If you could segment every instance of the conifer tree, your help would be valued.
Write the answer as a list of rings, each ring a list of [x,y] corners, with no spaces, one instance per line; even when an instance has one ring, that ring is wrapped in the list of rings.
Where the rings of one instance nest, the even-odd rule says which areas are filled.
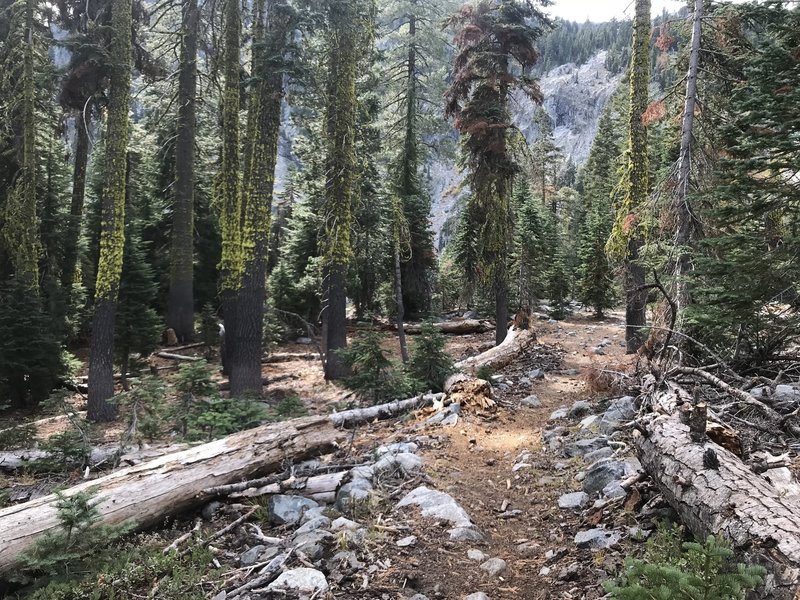
[[[326,178],[323,217],[324,221],[321,253],[323,257],[324,299],[323,322],[325,342],[325,375],[327,379],[339,379],[348,375],[348,368],[336,350],[346,347],[346,275],[352,252],[350,235],[353,216],[353,189],[357,172],[355,138],[357,102],[356,79],[360,53],[371,43],[374,20],[371,0],[331,0],[328,7],[327,74],[327,104],[325,118],[326,136]]]
[[[515,282],[515,290],[517,302],[520,307],[533,307],[536,301],[544,297],[547,286],[547,265],[551,262],[554,249],[550,242],[548,215],[544,213],[539,199],[534,196],[526,178],[518,177],[514,184],[513,206],[516,217],[512,271]]]
[[[116,417],[117,407],[107,401],[114,393],[113,370],[113,350],[116,307],[123,261],[126,182],[126,153],[129,129],[128,118],[131,78],[132,36],[132,0],[113,0],[111,7],[113,29],[110,49],[111,71],[110,96],[105,137],[105,183],[102,196],[100,244],[95,291],[95,302],[90,345],[88,417],[96,421],[109,421]]]
[[[175,151],[175,174],[170,265],[170,282],[167,312],[167,326],[173,328],[180,341],[192,341],[194,334],[194,208],[196,123],[197,55],[199,16],[197,0],[183,0],[182,8],[180,60],[178,79],[178,112]]]
[[[609,253],[624,256],[624,287],[626,302],[626,347],[628,353],[636,352],[642,344],[642,329],[646,323],[646,308],[645,269],[639,262],[643,242],[644,228],[641,210],[648,197],[649,189],[649,170],[647,130],[643,121],[643,114],[647,108],[650,65],[650,50],[651,28],[649,0],[636,0],[633,42],[633,52],[631,58],[629,108],[628,117],[629,133],[622,180],[622,198],[616,210],[616,219],[608,245]]]
[[[539,104],[542,98],[536,82],[527,73],[537,62],[536,44],[546,20],[532,2],[517,2],[510,0],[483,0],[475,6],[466,5],[450,21],[450,25],[458,28],[455,40],[457,51],[454,62],[453,82],[445,95],[445,115],[455,118],[455,125],[461,135],[462,161],[472,193],[467,213],[479,229],[477,254],[479,278],[491,288],[495,300],[496,344],[502,343],[507,331],[508,305],[508,260],[512,237],[513,223],[510,205],[513,179],[519,168],[514,156],[511,119],[508,105],[510,92],[516,88]]]

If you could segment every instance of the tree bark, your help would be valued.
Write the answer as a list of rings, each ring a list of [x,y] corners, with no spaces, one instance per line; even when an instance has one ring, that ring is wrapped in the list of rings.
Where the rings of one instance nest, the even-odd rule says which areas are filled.
[[[640,239],[633,239],[628,242],[627,255],[625,261],[625,272],[624,283],[626,298],[626,326],[625,330],[626,350],[627,354],[636,353],[643,344],[643,329],[646,324],[647,289],[643,289],[646,281],[646,275],[645,268],[638,263],[639,253],[642,243]]]
[[[396,312],[397,310],[396,323],[402,362],[407,363],[409,358],[408,353],[406,339],[406,332],[403,321],[404,313],[404,308],[402,291],[401,260],[398,240],[395,240],[394,257],[395,290]]]
[[[645,434],[636,436],[635,443],[640,460],[668,501],[678,513],[684,525],[697,537],[702,539],[711,534],[727,538],[739,556],[746,561],[762,564],[769,572],[764,586],[755,592],[756,597],[786,600],[797,598],[800,591],[800,506],[797,499],[785,497],[762,477],[751,470],[734,454],[710,441],[693,442],[689,426],[680,422],[676,408],[678,400],[691,401],[689,394],[670,383],[666,389],[652,390],[650,394],[655,409],[665,415],[644,422]],[[709,451],[713,452],[719,464],[718,468],[713,468],[704,456]]]
[[[171,240],[170,277],[167,318],[167,326],[174,329],[179,341],[183,343],[192,340],[194,336],[193,263],[194,223],[194,175],[196,123],[197,51],[198,26],[199,18],[197,0],[184,0],[182,7],[182,36],[178,90],[178,118],[175,154],[175,170],[176,174],[173,213],[173,228]]]
[[[507,278],[505,274],[505,265],[502,265],[503,275],[499,277],[495,284],[495,342],[497,346],[501,345],[507,337],[508,331],[508,289]],[[505,262],[508,258],[504,256],[500,259]]]
[[[101,217],[100,248],[95,289],[95,309],[90,340],[88,418],[97,421],[109,421],[116,417],[117,407],[107,402],[113,394],[113,350],[116,306],[123,263],[127,159],[127,148],[129,129],[128,116],[131,79],[132,41],[132,0],[113,0],[112,7],[111,73],[110,96],[106,137],[105,175],[106,179],[101,199]]]
[[[75,280],[78,255],[78,246],[83,216],[88,158],[89,154],[89,143],[88,124],[83,113],[78,113],[75,118],[76,128],[76,147],[74,161],[73,180],[70,213],[64,240],[64,257],[61,276],[62,287],[66,290],[70,290]]]
[[[341,379],[349,375],[349,370],[344,362],[337,352],[338,349],[345,348],[347,344],[346,335],[346,317],[345,266],[336,264],[329,267],[327,277],[328,282],[327,289],[327,305],[323,313],[325,336],[325,377],[329,380]]]
[[[327,417],[310,417],[256,428],[115,472],[95,480],[85,482],[66,491],[66,496],[98,487],[97,506],[102,522],[109,525],[130,522],[140,529],[158,524],[167,516],[207,501],[206,489],[281,468],[286,459],[300,459],[328,451],[346,435],[332,427]],[[40,536],[59,529],[55,495],[50,495],[33,501],[0,510],[0,573],[15,568],[20,554],[30,549]]]
[[[517,329],[511,326],[505,339],[501,344],[482,353],[458,362],[454,366],[463,371],[474,371],[482,367],[486,367],[497,370],[511,363],[519,354],[536,341],[536,335],[529,329]]]
[[[491,322],[486,320],[468,319],[464,320],[448,321],[435,323],[431,324],[445,334],[463,335],[467,334],[482,333],[492,330],[494,326]],[[413,324],[405,323],[404,328],[406,334],[419,334],[422,330],[422,324],[415,323]]]
[[[692,27],[692,33],[682,125],[678,172],[678,183],[673,208],[677,223],[675,242],[678,253],[675,268],[676,283],[675,302],[677,306],[677,322],[678,330],[682,329],[681,320],[682,313],[690,301],[686,278],[691,269],[691,262],[687,247],[691,241],[692,227],[692,214],[689,203],[689,194],[691,178],[693,124],[697,92],[697,81],[699,66],[702,30],[703,0],[695,0]]]

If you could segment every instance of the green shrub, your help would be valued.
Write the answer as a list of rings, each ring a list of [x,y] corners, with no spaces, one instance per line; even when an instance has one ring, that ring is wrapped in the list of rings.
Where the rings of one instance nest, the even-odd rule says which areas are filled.
[[[762,566],[748,566],[740,563],[734,564],[732,560],[733,552],[721,541],[710,535],[704,543],[689,542],[680,543],[679,529],[659,531],[649,543],[643,560],[628,558],[625,564],[625,571],[617,582],[607,581],[603,585],[613,598],[624,600],[738,600],[745,598],[745,592],[759,586],[766,572]]]
[[[265,407],[258,401],[245,398],[223,398],[215,395],[207,399],[202,400],[194,404],[188,416],[186,436],[191,440],[210,440],[256,426],[265,421],[267,416]]]
[[[215,355],[215,347],[219,344],[220,338],[219,327],[219,323],[215,309],[209,302],[203,306],[200,318],[199,338],[205,347],[205,355],[208,360],[212,359]]]
[[[445,381],[454,371],[454,361],[445,350],[445,336],[431,322],[425,322],[422,327],[420,335],[416,337],[411,350],[411,356],[407,368],[410,376],[423,384],[423,386],[436,392],[442,391]]]
[[[394,362],[387,358],[381,346],[384,337],[374,331],[360,333],[349,347],[337,351],[353,374],[344,380],[345,387],[354,391],[360,401],[371,404],[377,404],[394,399],[408,397],[420,385]]]
[[[494,374],[494,369],[487,365],[485,365],[480,367],[476,370],[475,375],[478,379],[483,379],[481,380],[489,381]]]
[[[35,440],[37,432],[36,426],[31,422],[26,422],[21,424],[0,430],[0,450],[10,450],[30,447]]]
[[[276,416],[280,419],[292,418],[307,415],[307,410],[298,396],[293,394],[283,398],[276,404],[274,409]]]
[[[142,439],[152,441],[164,433],[168,425],[167,408],[165,404],[166,390],[164,382],[157,376],[147,376],[138,381],[134,381],[131,389],[118,395],[114,400],[120,405],[126,407],[130,416],[129,427],[130,437],[137,440]]]

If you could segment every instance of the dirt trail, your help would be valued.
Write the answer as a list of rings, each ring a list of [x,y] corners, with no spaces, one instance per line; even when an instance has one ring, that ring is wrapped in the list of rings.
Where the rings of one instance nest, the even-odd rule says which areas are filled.
[[[535,324],[542,353],[553,347],[563,349],[563,361],[555,370],[530,358],[516,362],[503,371],[513,383],[507,390],[495,389],[501,407],[491,418],[467,414],[449,431],[450,443],[440,450],[427,450],[423,458],[433,486],[454,496],[486,536],[486,543],[449,542],[444,530],[423,521],[418,545],[408,555],[408,566],[414,573],[410,586],[429,596],[460,600],[470,593],[485,592],[491,600],[549,598],[594,598],[603,595],[596,582],[605,575],[601,568],[620,563],[620,553],[594,553],[576,548],[573,539],[581,524],[581,515],[559,510],[557,500],[561,494],[581,489],[574,477],[585,465],[582,459],[564,459],[543,447],[542,431],[556,424],[547,420],[555,409],[570,407],[576,400],[590,400],[594,406],[606,398],[592,397],[583,376],[590,366],[623,370],[633,359],[624,355],[622,320],[618,314],[598,322],[579,314],[565,321]],[[480,570],[480,562],[466,558],[467,548],[477,548],[490,557],[505,559],[508,569],[498,578]],[[527,385],[518,378],[537,368],[545,369],[546,376]],[[542,403],[538,408],[521,407],[520,400],[534,393]],[[601,355],[592,352],[603,340],[610,341]],[[577,561],[579,567],[565,576],[564,569]],[[517,461],[528,465],[511,471]],[[546,560],[548,550],[559,558]],[[550,568],[549,574],[539,574],[543,567]]]

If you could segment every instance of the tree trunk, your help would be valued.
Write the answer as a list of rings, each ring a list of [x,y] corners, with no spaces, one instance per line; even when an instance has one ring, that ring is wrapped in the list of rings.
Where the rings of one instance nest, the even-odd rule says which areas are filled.
[[[695,0],[692,33],[686,91],[682,121],[682,130],[679,156],[678,181],[673,207],[677,223],[675,245],[679,252],[675,268],[676,283],[675,294],[677,329],[682,330],[681,316],[689,301],[689,296],[686,278],[691,269],[690,256],[686,248],[691,241],[692,227],[692,214],[689,203],[689,195],[691,180],[691,169],[692,159],[691,154],[694,116],[697,92],[697,81],[700,56],[703,10],[703,0]]]
[[[97,421],[109,421],[116,417],[117,407],[107,402],[113,394],[113,348],[116,307],[123,261],[127,158],[127,148],[129,128],[128,117],[131,75],[132,41],[132,0],[112,0],[112,36],[110,53],[112,64],[106,138],[105,183],[102,195],[100,244],[95,291],[95,309],[90,340],[88,418]]]
[[[531,344],[536,341],[536,337],[531,329],[517,329],[512,326],[509,330],[505,340],[500,344],[480,354],[455,363],[455,367],[463,371],[475,371],[482,367],[488,367],[494,370],[499,369],[509,364],[523,351]]]
[[[497,346],[501,345],[507,337],[508,329],[508,287],[505,275],[499,278],[495,283],[495,342]],[[505,261],[508,259],[504,255],[500,260]],[[503,269],[505,272],[505,265]]]
[[[327,417],[311,417],[260,427],[242,432],[180,452],[166,455],[142,464],[120,470],[95,480],[85,482],[66,491],[67,496],[98,487],[96,507],[101,516],[101,523],[110,525],[131,521],[137,529],[155,526],[165,517],[205,502],[209,496],[203,490],[281,468],[287,459],[297,460],[330,451],[345,435],[333,427]],[[41,535],[59,530],[55,495],[50,495],[33,501],[0,510],[0,572],[6,572],[15,567],[20,554],[30,549]]]
[[[666,389],[652,391],[650,395],[657,410],[668,415],[644,422],[645,434],[636,436],[635,443],[639,458],[668,501],[678,513],[684,525],[700,540],[711,534],[724,537],[732,542],[733,548],[743,560],[762,564],[769,572],[764,586],[755,592],[757,597],[781,600],[793,600],[800,591],[800,505],[795,498],[786,498],[762,477],[751,470],[734,454],[708,440],[697,442],[692,439],[689,426],[681,422],[675,411],[678,397],[690,403],[690,395],[673,384]],[[712,451],[718,462],[716,469],[705,455]]]
[[[326,296],[327,304],[323,313],[323,318],[325,325],[325,377],[329,380],[341,379],[349,375],[349,369],[336,351],[341,348],[345,348],[347,344],[346,333],[346,309],[345,276],[346,267],[342,265],[330,265],[326,278],[328,283]]]
[[[113,421],[117,416],[118,410],[117,405],[107,402],[114,394],[113,363],[113,354],[116,302],[108,299],[102,299],[96,303],[92,323],[90,346],[88,404],[88,420],[103,422]]]
[[[643,244],[639,239],[629,241],[627,254],[625,262],[625,273],[624,286],[626,297],[626,327],[625,331],[626,351],[629,354],[637,352],[643,343],[643,329],[646,324],[647,289],[643,289],[645,283],[646,275],[644,267],[638,264],[639,250]]]
[[[197,60],[198,14],[197,0],[184,0],[182,8],[182,36],[178,91],[178,118],[175,154],[175,170],[176,174],[173,213],[173,228],[171,240],[170,277],[167,317],[167,326],[174,329],[179,341],[183,343],[192,340],[194,336],[193,266],[194,220],[194,165],[195,157]]]
[[[409,359],[406,341],[404,323],[403,324],[404,310],[402,291],[401,262],[399,245],[396,239],[394,251],[395,295],[397,315],[396,318],[396,323],[402,362],[407,363]]]
[[[89,142],[88,123],[83,113],[78,113],[75,118],[76,126],[76,148],[75,152],[70,213],[65,234],[64,247],[64,257],[61,276],[62,287],[69,292],[75,280],[78,255],[78,247],[83,217],[87,168],[89,152]]]

